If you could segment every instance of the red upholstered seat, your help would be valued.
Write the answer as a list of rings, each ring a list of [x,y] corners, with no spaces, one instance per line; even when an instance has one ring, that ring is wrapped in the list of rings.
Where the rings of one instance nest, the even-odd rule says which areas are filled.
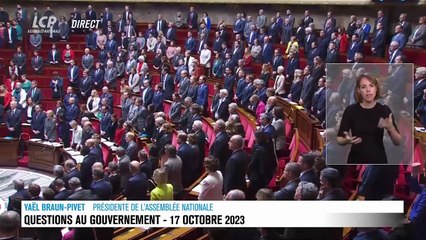
[[[109,160],[111,156],[111,152],[110,151],[107,147],[102,145],[101,147],[103,156],[103,160],[105,168],[107,165],[108,167]]]
[[[94,129],[95,133],[98,133],[99,135],[100,131],[100,124],[99,120],[95,119],[91,121],[93,129]]]

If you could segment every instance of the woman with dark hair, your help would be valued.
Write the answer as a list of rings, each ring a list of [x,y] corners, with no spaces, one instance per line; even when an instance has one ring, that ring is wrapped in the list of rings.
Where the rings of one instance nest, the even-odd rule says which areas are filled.
[[[245,199],[251,200],[255,200],[256,192],[267,185],[267,181],[265,173],[266,172],[265,165],[263,158],[265,158],[266,150],[266,146],[268,137],[267,134],[261,131],[255,131],[255,144],[253,148],[248,167],[247,173],[249,181],[247,193],[247,198]]]
[[[170,124],[171,123],[163,123],[158,133],[155,140],[155,144],[156,146],[160,151],[161,152],[167,144],[172,144],[172,136],[173,130]]]
[[[116,130],[114,134],[114,135],[113,139],[116,145],[119,146],[121,145],[121,141],[124,135],[126,129],[124,127],[125,119],[122,118],[118,120]]]
[[[70,133],[71,127],[69,123],[66,120],[64,115],[60,115],[58,119],[59,119],[58,124],[58,134],[59,141],[63,143],[64,147],[65,148],[71,147],[70,146],[71,139],[70,137]]]
[[[221,83],[218,82],[214,84],[214,92],[215,92],[212,100],[211,111],[212,113],[213,111],[214,107],[215,108],[219,101],[220,98],[220,94],[219,96],[220,91],[223,87]]]
[[[151,138],[153,134],[155,126],[155,115],[154,117],[155,109],[155,105],[153,104],[149,104],[147,107],[147,114],[145,126],[144,134],[148,135],[145,137],[150,138]]]
[[[89,118],[90,119],[94,118],[95,116],[94,114],[87,109],[87,105],[85,104],[80,104],[80,119],[84,118],[85,117]]]
[[[56,103],[56,109],[54,110],[54,114],[55,114],[57,119],[59,119],[59,116],[65,116],[66,110],[64,102],[60,100],[59,99]]]
[[[118,126],[118,117],[115,113],[111,115],[111,122],[109,130],[107,133],[107,138],[109,141],[113,141],[114,139],[115,134]]]
[[[260,77],[260,80],[261,78],[264,82],[266,87],[268,88],[269,84],[269,81],[272,76],[271,73],[271,68],[269,64],[263,64],[262,67]]]
[[[27,123],[31,123],[32,117],[35,111],[35,106],[34,102],[33,102],[31,97],[30,97],[26,99],[27,104],[26,107],[24,109],[23,116]]]
[[[284,121],[285,119],[284,111],[282,107],[274,107],[272,114],[274,118],[273,119],[272,124],[276,130],[275,147],[276,152],[278,157],[282,156],[285,149],[286,144],[285,125]]]
[[[200,149],[198,145],[198,140],[195,134],[191,133],[187,135],[188,143],[191,147],[194,153],[194,156],[196,156],[196,160],[198,161],[194,161],[192,162],[198,166],[194,166],[193,169],[200,169],[198,165],[198,163],[201,163],[200,154]]]
[[[377,79],[367,75],[360,75],[357,80],[354,92],[354,96],[356,103],[348,106],[344,111],[337,137],[337,142],[342,146],[350,144],[351,148],[347,161],[350,164],[387,164],[388,162],[383,141],[384,131],[386,129],[393,144],[398,146],[401,142],[401,137],[396,123],[393,118],[391,109],[387,105],[383,105],[377,101],[380,97],[380,88]]]

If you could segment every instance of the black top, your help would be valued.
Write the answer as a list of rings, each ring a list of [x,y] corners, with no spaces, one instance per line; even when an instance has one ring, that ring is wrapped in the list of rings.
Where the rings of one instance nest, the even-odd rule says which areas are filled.
[[[386,164],[388,163],[383,141],[384,129],[378,127],[379,118],[388,118],[391,113],[391,109],[388,106],[378,103],[372,108],[368,109],[364,108],[358,103],[348,106],[344,111],[340,126],[337,136],[344,137],[344,132],[350,130],[352,136],[360,137],[363,141],[358,144],[352,144],[347,163],[350,164]],[[396,129],[397,129],[396,123],[394,121],[393,123]]]

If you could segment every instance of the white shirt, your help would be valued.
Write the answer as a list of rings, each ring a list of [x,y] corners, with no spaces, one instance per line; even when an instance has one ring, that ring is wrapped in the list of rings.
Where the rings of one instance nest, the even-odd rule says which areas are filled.
[[[206,65],[207,68],[210,68],[211,64],[210,62],[211,56],[211,50],[209,49],[202,49],[200,55],[200,62],[202,65]]]
[[[81,142],[82,134],[82,128],[79,124],[76,129],[71,129],[72,134],[71,145],[76,144],[78,145],[76,146],[79,146]]]
[[[215,171],[217,172],[209,173],[206,177],[206,178],[202,180],[200,184],[201,188],[198,198],[200,200],[223,200],[222,192],[223,182],[223,177],[221,172],[219,171]]]

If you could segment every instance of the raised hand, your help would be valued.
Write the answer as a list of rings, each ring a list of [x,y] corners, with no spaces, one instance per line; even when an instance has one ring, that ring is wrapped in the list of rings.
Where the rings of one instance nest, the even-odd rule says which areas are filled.
[[[378,123],[378,127],[383,129],[387,129],[388,130],[393,127],[393,118],[392,113],[391,113],[388,118],[384,119],[385,118],[380,118]]]
[[[347,132],[344,132],[344,137],[345,135],[344,139],[345,138],[348,144],[358,144],[362,142],[362,138],[361,138],[354,136],[350,136],[352,135]]]

